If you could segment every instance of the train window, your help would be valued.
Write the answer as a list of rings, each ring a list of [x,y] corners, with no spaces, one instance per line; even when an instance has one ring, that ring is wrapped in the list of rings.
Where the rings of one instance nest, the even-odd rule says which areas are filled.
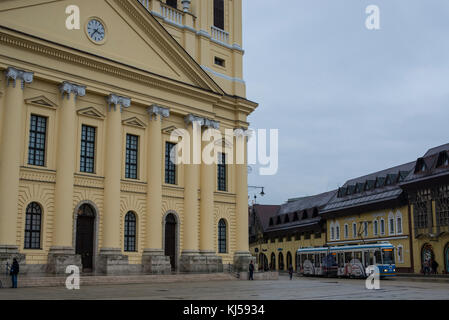
[[[374,255],[373,251],[370,251],[369,254],[369,265],[374,265]]]
[[[355,252],[355,259],[356,259],[360,262],[362,262],[362,252]]]
[[[344,254],[342,253],[338,253],[338,263],[339,267],[343,267],[344,265]]]
[[[386,249],[382,251],[383,255],[383,263],[386,264],[394,264],[394,256],[393,249]]]
[[[350,263],[352,259],[352,252],[345,252],[345,263]]]
[[[375,260],[375,264],[382,264],[381,254],[379,250],[377,250],[374,252]]]

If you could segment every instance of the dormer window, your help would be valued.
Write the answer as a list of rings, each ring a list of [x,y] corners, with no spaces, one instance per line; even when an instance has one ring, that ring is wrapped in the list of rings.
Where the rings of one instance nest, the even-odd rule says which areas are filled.
[[[273,218],[270,218],[269,222],[269,226],[273,226],[274,222],[273,223]]]
[[[344,197],[346,194],[346,188],[342,187],[340,189],[339,187],[338,196],[339,198]]]
[[[224,0],[214,0],[214,26],[219,29],[224,30]]]
[[[379,177],[376,179],[376,183],[375,187],[378,188],[382,187],[386,184],[385,183],[386,178],[384,177]]]
[[[308,218],[307,214],[307,210],[304,210],[302,214],[302,219],[307,219]]]
[[[415,168],[415,173],[425,172],[427,169],[427,167],[423,158],[419,158],[417,161]]]
[[[284,223],[289,223],[290,221],[289,216],[290,215],[286,214],[284,219]]]
[[[280,216],[278,216],[277,219],[276,224],[278,225],[282,223],[281,220]]]
[[[298,221],[299,219],[299,217],[298,212],[295,212],[293,217],[293,221]]]
[[[447,152],[443,151],[444,152],[440,152],[437,163],[437,167],[448,166],[449,164],[449,158],[447,154]]]
[[[166,4],[169,6],[174,8],[177,9],[177,0],[166,0]]]
[[[318,215],[318,209],[316,208],[314,208],[313,213],[313,217],[317,217]]]

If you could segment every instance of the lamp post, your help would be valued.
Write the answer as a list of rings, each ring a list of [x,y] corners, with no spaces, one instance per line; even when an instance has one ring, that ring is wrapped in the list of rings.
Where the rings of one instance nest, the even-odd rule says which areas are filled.
[[[264,188],[266,187],[252,186],[248,186],[248,189],[261,189],[260,195],[263,197],[264,196],[265,196]],[[257,195],[254,195],[254,201],[256,201],[257,197]],[[249,199],[249,196],[248,197]]]

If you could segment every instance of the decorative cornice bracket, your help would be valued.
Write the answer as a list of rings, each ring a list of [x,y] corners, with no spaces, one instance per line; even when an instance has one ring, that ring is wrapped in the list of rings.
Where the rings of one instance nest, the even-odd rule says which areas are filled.
[[[78,96],[85,96],[86,92],[86,87],[84,86],[79,85],[64,81],[60,86],[59,88],[62,95],[63,100],[64,99],[64,95],[67,94],[67,98],[70,99],[70,94],[73,93],[75,101]]]
[[[162,121],[163,118],[168,118],[170,115],[170,110],[167,108],[162,107],[155,104],[154,104],[147,108],[147,112],[149,113],[150,119],[151,121],[154,117],[155,120],[157,120],[158,115]]]

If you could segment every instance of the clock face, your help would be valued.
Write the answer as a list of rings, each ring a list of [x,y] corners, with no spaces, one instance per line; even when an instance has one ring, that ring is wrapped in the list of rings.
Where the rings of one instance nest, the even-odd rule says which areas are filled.
[[[105,37],[105,30],[103,25],[99,20],[95,19],[92,19],[88,22],[87,27],[87,32],[90,38],[96,42],[101,42]]]

